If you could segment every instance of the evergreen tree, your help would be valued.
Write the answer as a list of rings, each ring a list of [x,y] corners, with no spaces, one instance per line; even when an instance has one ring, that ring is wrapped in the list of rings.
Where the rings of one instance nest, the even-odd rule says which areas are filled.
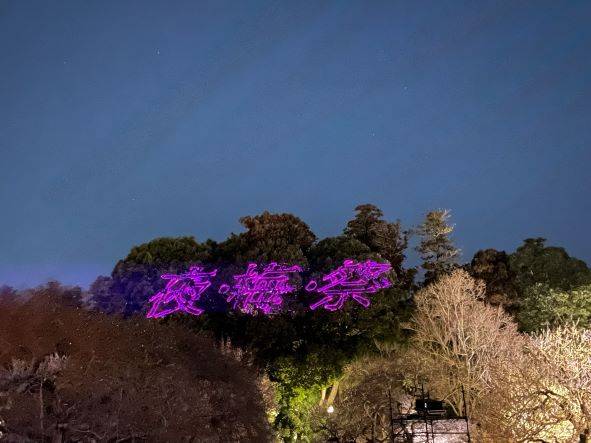
[[[465,267],[473,278],[484,281],[486,285],[486,301],[490,304],[495,305],[501,305],[509,311],[512,311],[517,298],[517,289],[515,284],[516,274],[510,267],[509,262],[509,257],[505,251],[500,251],[490,248],[483,250],[479,250],[474,256],[471,263]]]
[[[218,258],[223,261],[243,264],[250,261],[260,263],[279,262],[293,265],[297,264],[307,266],[306,254],[317,238],[307,224],[297,217],[289,213],[275,214],[264,211],[261,215],[240,217],[240,223],[246,228],[246,232],[231,235],[226,241],[219,245],[217,252]]]
[[[448,224],[448,220],[450,216],[450,211],[446,210],[436,210],[427,213],[424,221],[415,231],[421,239],[420,244],[416,248],[420,255],[423,262],[421,267],[426,271],[424,281],[425,285],[432,282],[442,275],[448,274],[457,267],[457,260],[460,250],[454,246],[450,236],[454,229],[452,225]]]
[[[404,252],[408,245],[408,233],[402,230],[400,221],[392,222],[388,222],[383,219],[383,213],[377,206],[370,204],[365,204],[355,207],[357,213],[354,219],[349,221],[343,233],[345,237],[356,240],[367,246],[370,252],[378,254],[380,257],[389,261],[395,274],[395,280],[398,286],[407,288],[411,286],[414,276],[414,270],[405,270],[403,267],[405,256]]]
[[[546,328],[567,325],[574,322],[583,328],[588,328],[591,320],[591,285],[581,286],[570,290],[554,289],[543,283],[538,283],[525,289],[517,317],[521,329],[527,332],[536,332]]]
[[[591,270],[587,266],[585,262],[569,255],[564,248],[559,247],[545,246],[545,238],[528,238],[510,257],[511,268],[516,274],[516,282],[522,292],[529,287],[539,283],[548,285],[550,288],[567,290],[591,283]]]

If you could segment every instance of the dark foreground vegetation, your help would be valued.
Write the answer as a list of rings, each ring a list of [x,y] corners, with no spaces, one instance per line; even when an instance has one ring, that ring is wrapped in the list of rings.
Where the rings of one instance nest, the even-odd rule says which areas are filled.
[[[135,247],[115,265],[111,275],[98,277],[87,293],[52,285],[31,293],[17,294],[5,287],[0,315],[0,364],[5,368],[0,383],[0,417],[4,431],[37,439],[59,437],[62,441],[144,439],[152,441],[219,441],[262,441],[273,438],[304,441],[391,442],[398,430],[391,418],[409,412],[419,389],[445,402],[449,416],[467,415],[475,441],[544,441],[569,442],[587,438],[591,424],[591,269],[559,247],[548,246],[543,238],[526,239],[513,253],[483,248],[467,263],[460,262],[460,252],[454,245],[448,211],[431,211],[419,226],[404,229],[399,221],[388,221],[374,205],[360,205],[340,235],[319,240],[304,222],[292,214],[264,214],[240,219],[245,230],[221,242],[196,240],[192,237],[159,238]],[[198,317],[179,314],[163,320],[144,320],[149,298],[164,286],[160,274],[185,272],[191,264],[201,263],[222,269],[218,278],[226,280],[249,262],[281,262],[303,266],[303,279],[316,278],[340,265],[345,258],[390,262],[392,287],[375,294],[368,309],[350,301],[340,312],[307,309],[311,295],[300,289],[287,299],[284,310],[272,315],[249,315],[229,309],[223,299],[212,290],[202,298],[209,311]],[[406,255],[412,246],[421,258],[421,269],[407,266]]]
[[[231,348],[219,349],[211,340],[174,325],[165,325],[138,317],[129,319],[83,310],[79,305],[79,291],[65,289],[54,284],[28,293],[28,301],[12,300],[5,295],[0,302],[0,414],[5,441],[119,441],[266,441],[271,436],[256,372],[236,359]]]

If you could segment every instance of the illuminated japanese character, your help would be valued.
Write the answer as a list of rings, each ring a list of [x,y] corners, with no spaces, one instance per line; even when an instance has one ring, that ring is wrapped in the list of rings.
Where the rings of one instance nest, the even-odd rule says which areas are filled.
[[[199,315],[205,311],[195,305],[200,299],[201,295],[211,286],[210,278],[216,275],[217,269],[213,270],[209,272],[205,272],[201,266],[191,266],[188,272],[179,275],[173,274],[165,274],[161,276],[162,279],[169,280],[164,289],[151,297],[149,301],[153,304],[147,315],[150,318],[159,318],[180,311],[195,315]]]
[[[276,310],[283,302],[283,295],[295,291],[295,288],[289,284],[289,274],[302,271],[301,267],[296,265],[292,266],[280,265],[276,263],[271,263],[265,266],[261,273],[256,271],[257,264],[249,263],[246,273],[234,276],[235,281],[233,286],[226,284],[221,285],[219,289],[219,294],[227,294],[226,301],[232,304],[234,309],[239,309],[246,313],[254,313],[258,311],[268,314]]]
[[[356,262],[350,259],[344,261],[342,266],[322,278],[325,283],[320,286],[317,282],[313,280],[306,285],[305,289],[310,292],[317,292],[323,295],[321,299],[309,306],[313,310],[321,306],[328,310],[333,311],[341,309],[346,301],[351,298],[367,308],[371,303],[366,294],[375,293],[381,289],[391,286],[391,282],[384,274],[388,273],[391,269],[391,265],[387,263],[378,263],[374,261],[368,260],[364,262]]]

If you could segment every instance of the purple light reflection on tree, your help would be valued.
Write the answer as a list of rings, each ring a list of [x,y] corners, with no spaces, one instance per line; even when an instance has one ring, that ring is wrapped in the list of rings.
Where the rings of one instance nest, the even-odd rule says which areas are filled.
[[[204,310],[196,305],[204,291],[208,289],[211,285],[210,278],[216,275],[217,269],[207,272],[203,271],[203,267],[199,266],[191,266],[188,272],[180,275],[172,274],[165,274],[160,277],[169,281],[164,289],[151,297],[149,301],[153,304],[147,315],[148,318],[160,318],[173,313],[180,311],[195,315],[203,314]]]
[[[356,262],[350,259],[344,261],[342,266],[323,277],[322,281],[327,282],[320,287],[314,279],[306,285],[305,289],[309,292],[319,292],[324,297],[309,306],[314,310],[321,306],[330,311],[335,311],[342,308],[348,299],[352,298],[366,308],[370,305],[371,300],[364,294],[375,293],[381,289],[387,288],[391,286],[391,282],[384,274],[391,270],[391,265],[388,263],[380,263],[370,260],[363,262]]]
[[[283,302],[283,295],[293,292],[296,288],[289,284],[289,274],[303,271],[301,267],[297,265],[289,266],[281,265],[274,262],[265,266],[261,273],[257,272],[257,264],[252,263],[248,264],[247,271],[243,274],[233,276],[235,281],[233,286],[226,284],[221,285],[219,289],[219,294],[227,294],[227,302],[232,304],[234,309],[239,309],[244,312],[253,314],[258,311],[268,314],[276,310]]]

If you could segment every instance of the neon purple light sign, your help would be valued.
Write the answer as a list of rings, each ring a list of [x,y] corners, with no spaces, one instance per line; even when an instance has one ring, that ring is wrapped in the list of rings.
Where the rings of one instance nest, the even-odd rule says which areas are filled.
[[[250,314],[258,312],[268,314],[278,311],[283,302],[283,295],[294,292],[297,288],[289,283],[289,274],[302,272],[302,268],[297,265],[290,266],[273,262],[263,267],[261,271],[257,271],[258,264],[248,263],[246,273],[233,276],[233,285],[221,284],[218,289],[218,293],[226,296],[226,300],[234,308]],[[321,286],[314,279],[305,286],[306,291],[319,293],[323,297],[310,306],[312,310],[322,307],[331,311],[341,309],[350,297],[367,309],[371,302],[367,295],[391,286],[391,282],[385,274],[391,270],[391,265],[387,263],[380,263],[370,260],[361,263],[350,259],[344,261],[342,266],[323,277]],[[217,275],[217,269],[205,272],[203,266],[190,266],[189,271],[180,275],[172,274],[165,274],[160,277],[168,281],[165,288],[154,295],[148,300],[152,305],[147,315],[150,318],[160,318],[176,312],[184,312],[194,315],[201,315],[205,310],[197,305],[202,295],[211,285],[211,278]]]
[[[160,277],[169,281],[163,291],[161,291],[152,296],[149,301],[153,304],[147,315],[148,318],[159,318],[180,311],[195,315],[199,315],[205,311],[197,306],[196,302],[200,300],[201,295],[211,286],[210,278],[216,275],[217,269],[207,272],[203,271],[203,267],[199,266],[192,266],[188,272],[180,275],[170,274],[165,274]]]
[[[274,262],[267,265],[260,273],[256,270],[257,264],[252,263],[248,264],[246,273],[234,276],[235,284],[231,287],[227,284],[220,285],[219,294],[227,294],[227,302],[232,304],[234,309],[239,309],[246,313],[253,313],[258,310],[266,314],[270,313],[277,309],[283,302],[283,295],[293,292],[297,289],[289,284],[289,274],[303,271],[301,267],[296,265],[292,266],[280,265]]]
[[[313,280],[306,285],[305,290],[311,292],[317,292],[323,295],[321,299],[309,306],[314,310],[321,306],[328,310],[333,311],[341,309],[350,297],[366,308],[370,305],[371,301],[365,294],[371,293],[375,293],[380,290],[391,286],[391,282],[384,274],[391,270],[391,265],[388,263],[379,263],[369,260],[365,262],[356,262],[352,260],[345,260],[342,266],[321,279],[327,283],[319,287],[318,283]]]

